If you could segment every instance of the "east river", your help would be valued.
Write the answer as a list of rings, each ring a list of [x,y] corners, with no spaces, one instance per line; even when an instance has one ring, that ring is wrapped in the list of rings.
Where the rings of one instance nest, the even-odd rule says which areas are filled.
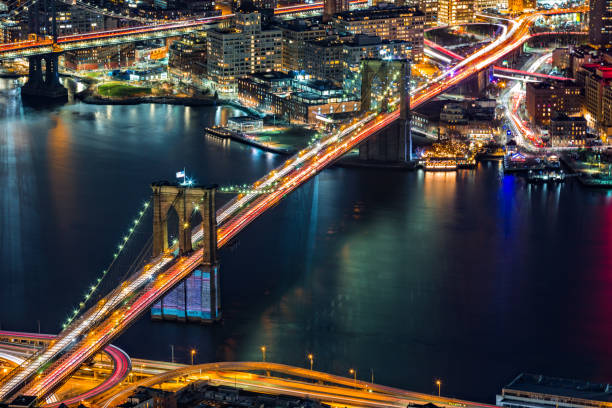
[[[484,163],[476,169],[447,174],[344,168],[327,169],[243,231],[234,245],[220,251],[223,322],[210,326],[151,321],[147,315],[114,342],[135,357],[169,360],[173,344],[177,361],[188,362],[190,348],[197,348],[196,362],[261,359],[260,345],[267,345],[267,360],[308,367],[307,353],[313,353],[315,369],[348,376],[349,367],[356,369],[359,378],[385,384],[423,392],[435,392],[435,378],[442,379],[442,394],[491,403],[501,387],[522,371],[605,382],[612,381],[612,195],[605,191],[589,190],[572,181],[560,186],[529,186],[520,177],[504,176],[499,163]],[[252,182],[282,162],[283,158],[234,143],[229,144],[205,137],[203,129],[239,113],[227,107],[196,108],[159,105],[118,106],[68,105],[56,109],[22,109],[10,81],[3,80],[0,96],[0,320],[2,329],[32,331],[55,333],[108,263],[142,205],[150,196],[150,181],[172,178],[183,167],[200,183],[226,185]],[[127,246],[126,257],[135,256],[150,233],[150,217]],[[105,290],[124,276],[130,264],[129,259],[111,269]]]

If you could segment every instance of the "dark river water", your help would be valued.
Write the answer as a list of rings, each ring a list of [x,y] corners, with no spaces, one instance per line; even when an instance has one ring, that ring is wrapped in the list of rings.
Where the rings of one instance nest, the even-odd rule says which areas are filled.
[[[450,173],[428,173],[339,168],[327,169],[243,231],[234,247],[220,251],[223,322],[212,327],[152,321],[147,315],[114,342],[134,357],[170,360],[170,344],[178,361],[188,362],[190,348],[197,348],[196,362],[261,359],[260,345],[267,345],[267,360],[307,367],[307,353],[314,353],[316,369],[346,375],[354,367],[361,379],[370,379],[372,369],[377,383],[433,393],[435,378],[442,378],[442,394],[493,403],[495,393],[521,371],[600,381],[612,381],[612,195],[604,191],[588,190],[573,182],[560,186],[529,186],[520,178],[504,175],[498,163],[486,163],[473,170]],[[115,106],[68,105],[60,108],[36,110],[22,108],[9,80],[3,82],[0,96],[0,324],[3,329],[37,331],[37,320],[43,332],[55,333],[111,259],[113,253],[144,201],[150,197],[150,181],[170,178],[183,167],[200,183],[233,184],[251,182],[281,162],[283,158],[234,143],[226,144],[204,137],[203,128],[239,113],[230,107],[198,108],[159,105]],[[150,233],[149,220],[136,235],[125,257],[134,256]],[[123,261],[109,274],[106,286],[118,283],[130,262]]]

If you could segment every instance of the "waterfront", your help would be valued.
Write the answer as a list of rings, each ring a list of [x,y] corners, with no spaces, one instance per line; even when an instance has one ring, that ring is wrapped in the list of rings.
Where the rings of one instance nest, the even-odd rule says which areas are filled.
[[[491,402],[494,393],[521,370],[606,381],[610,378],[612,327],[608,320],[612,296],[608,242],[612,226],[612,198],[605,192],[587,190],[572,182],[559,186],[528,186],[522,179],[503,176],[497,163],[458,173],[430,173],[330,168],[244,231],[235,246],[221,251],[223,324],[211,327],[149,322],[145,317],[116,342],[132,355],[167,360],[173,343],[177,360],[188,361],[190,347],[197,347],[197,361],[261,359],[259,347],[265,343],[269,360],[307,366],[307,352],[315,354],[315,368],[340,374],[356,367],[359,377],[367,380],[373,367],[377,382],[433,393],[435,377],[443,379],[442,393]],[[283,159],[245,146],[205,138],[203,127],[225,121],[229,111],[224,108],[194,108],[161,105],[107,106],[72,105],[53,110],[21,111],[8,95],[0,147],[0,184],[6,187],[2,203],[0,302],[2,328],[35,331],[38,318],[44,331],[54,332],[106,264],[140,204],[149,196],[149,181],[170,177],[184,165],[200,182],[225,185],[253,181]]]

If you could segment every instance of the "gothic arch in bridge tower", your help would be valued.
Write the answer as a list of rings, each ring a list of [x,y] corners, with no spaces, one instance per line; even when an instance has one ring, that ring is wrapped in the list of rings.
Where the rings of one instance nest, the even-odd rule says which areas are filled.
[[[152,307],[151,315],[154,320],[171,320],[199,322],[213,322],[220,319],[219,265],[217,258],[217,229],[215,203],[215,195],[216,187],[195,187],[178,185],[163,181],[152,183],[153,197],[153,258],[163,254],[168,248],[168,228],[167,215],[173,210],[178,214],[178,254],[190,256],[192,252],[192,216],[196,209],[201,214],[202,237],[197,250],[202,252],[201,263],[193,272]]]

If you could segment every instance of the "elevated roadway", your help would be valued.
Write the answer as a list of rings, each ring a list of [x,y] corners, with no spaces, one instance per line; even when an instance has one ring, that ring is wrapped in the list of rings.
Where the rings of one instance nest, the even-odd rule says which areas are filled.
[[[225,19],[231,18],[233,14],[198,18],[175,22],[159,22],[152,24],[134,27],[79,34],[68,35],[58,37],[56,45],[50,38],[0,44],[0,60],[7,60],[51,53],[55,51],[68,51],[140,41],[185,35],[205,28],[210,25]],[[274,14],[279,16],[305,12],[322,10],[323,6],[322,1],[311,4],[301,4],[276,8]],[[367,4],[367,0],[352,0],[349,4],[356,6]]]
[[[108,345],[103,350],[110,360],[112,364],[110,375],[98,385],[86,392],[70,398],[59,401],[54,397],[47,400],[47,405],[51,407],[56,407],[63,403],[69,405],[97,396],[115,387],[125,379],[131,371],[132,365],[130,358],[124,351],[113,345]],[[26,360],[40,348],[45,347],[57,337],[49,334],[39,334],[9,331],[0,331],[0,359],[4,359],[18,365],[22,364]]]
[[[205,380],[214,385],[226,385],[252,391],[270,394],[282,394],[314,399],[325,402],[356,407],[405,407],[410,403],[434,403],[439,406],[451,408],[494,408],[491,405],[403,390],[303,368],[267,362],[221,362],[187,366],[136,382],[105,398],[95,400],[94,405],[106,408],[120,404],[140,386],[151,387],[178,380],[184,383],[200,380]]]

